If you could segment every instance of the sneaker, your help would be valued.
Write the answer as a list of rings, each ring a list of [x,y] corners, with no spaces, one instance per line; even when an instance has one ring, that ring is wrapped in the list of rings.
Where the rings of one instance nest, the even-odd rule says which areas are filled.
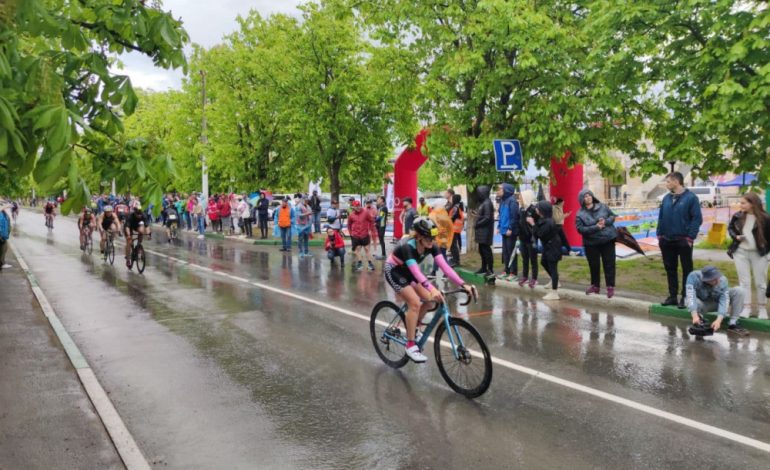
[[[615,289],[614,287],[607,287],[607,298],[609,299],[613,297],[614,297]]]
[[[518,276],[515,274],[512,274],[508,275],[506,280],[510,282],[517,282],[518,280]]]
[[[206,237],[203,235],[199,235],[198,234],[197,239],[203,239]]]
[[[669,296],[660,304],[663,306],[674,306],[678,304],[676,296]]]
[[[406,348],[406,353],[409,358],[416,363],[424,363],[427,361],[427,357],[421,352],[419,348],[416,344],[412,344],[412,345]]]
[[[522,287],[529,282],[529,279],[525,277],[524,278],[520,278],[518,281],[518,285],[521,287]]]
[[[557,292],[556,291],[552,291],[547,294],[543,297],[543,300],[548,301],[553,301],[560,300],[560,298]]]
[[[415,334],[415,342],[419,342],[422,339],[423,335],[422,331],[418,328]]]
[[[682,296],[679,301],[677,305],[678,308],[681,309],[686,309],[685,301],[685,297],[683,296]]]
[[[12,267],[12,265],[7,263],[0,266],[1,269],[7,269]]]
[[[749,334],[748,330],[744,328],[738,324],[733,324],[735,325],[729,325],[727,329],[727,332],[739,336],[748,336]]]
[[[598,286],[592,285],[588,287],[585,292],[586,295],[596,294],[600,293],[600,289]]]
[[[530,279],[529,282],[529,287],[532,289],[534,289],[537,284],[537,279]]]
[[[371,271],[375,271],[375,267],[373,263],[371,262],[369,262],[368,265],[368,270]]]

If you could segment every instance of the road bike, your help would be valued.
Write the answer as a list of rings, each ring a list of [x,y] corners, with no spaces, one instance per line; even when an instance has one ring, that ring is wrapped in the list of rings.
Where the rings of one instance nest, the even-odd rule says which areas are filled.
[[[112,230],[106,230],[106,237],[104,251],[103,256],[105,262],[109,262],[112,265],[114,262],[115,254],[114,235]]]
[[[45,214],[45,224],[49,231],[52,231],[53,229],[53,220],[54,216],[51,214]]]
[[[140,274],[144,272],[145,266],[145,253],[144,249],[142,245],[143,234],[137,233],[132,242],[131,249],[129,257],[127,264],[128,269],[131,270],[133,265],[136,265],[137,270]]]
[[[93,245],[92,230],[89,225],[82,228],[85,238],[84,244],[81,246],[81,250],[91,256],[93,249]]]
[[[169,238],[172,243],[177,240],[178,232],[178,225],[176,221],[172,222],[169,228]]]
[[[476,398],[486,392],[492,381],[492,363],[490,351],[479,333],[470,323],[462,319],[453,317],[446,303],[440,303],[433,309],[434,315],[423,331],[421,337],[415,341],[420,350],[429,341],[431,333],[436,329],[434,340],[434,354],[438,368],[443,378],[454,391],[469,398]],[[380,301],[373,309],[370,320],[370,331],[375,350],[381,359],[389,366],[395,368],[403,367],[409,360],[405,350],[407,341],[405,316],[407,309],[406,303],[400,307],[390,301]],[[445,296],[457,294],[465,294],[468,300],[460,305],[469,305],[471,298],[464,289],[443,292]]]

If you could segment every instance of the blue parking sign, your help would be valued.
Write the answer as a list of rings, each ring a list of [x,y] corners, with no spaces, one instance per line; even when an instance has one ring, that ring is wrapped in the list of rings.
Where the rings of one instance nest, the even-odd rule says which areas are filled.
[[[497,139],[493,141],[496,161],[496,167],[497,171],[501,172],[518,171],[523,170],[523,158],[520,141],[514,139],[506,140]]]

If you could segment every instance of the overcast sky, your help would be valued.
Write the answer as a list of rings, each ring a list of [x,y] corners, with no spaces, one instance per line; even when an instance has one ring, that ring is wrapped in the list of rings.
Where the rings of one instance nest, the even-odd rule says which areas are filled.
[[[223,37],[238,28],[235,19],[238,15],[246,16],[252,8],[265,17],[273,13],[297,14],[296,6],[303,2],[299,0],[226,0],[212,1],[190,0],[163,0],[163,9],[171,12],[175,18],[181,18],[192,43],[196,43],[208,48],[222,41]],[[129,75],[134,86],[158,91],[180,88],[182,76],[181,70],[170,71],[155,67],[150,59],[138,53],[130,53],[119,57],[124,65],[124,70],[115,72]]]

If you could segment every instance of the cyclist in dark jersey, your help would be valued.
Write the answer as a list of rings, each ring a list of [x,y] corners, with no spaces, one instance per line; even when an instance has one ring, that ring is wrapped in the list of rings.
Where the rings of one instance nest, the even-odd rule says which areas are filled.
[[[53,219],[56,214],[56,207],[53,202],[49,200],[46,204],[44,208],[44,215],[47,226],[50,218],[50,224],[52,228],[53,224]]]
[[[114,235],[119,232],[120,222],[111,205],[105,205],[103,208],[103,212],[97,216],[97,227],[100,233],[100,252],[103,253],[105,248],[105,244],[107,236],[107,232],[112,231]]]
[[[88,230],[89,236],[92,231],[95,224],[95,218],[91,208],[86,206],[83,209],[77,221],[80,237],[79,235],[80,243],[80,249],[83,250],[85,249],[86,241],[86,233]]]
[[[151,239],[151,230],[146,215],[142,210],[141,204],[137,202],[132,212],[127,217],[124,226],[124,233],[126,241],[125,252],[126,265],[129,266],[129,258],[131,254],[133,238],[134,233],[146,235]]]
[[[432,255],[435,262],[451,281],[460,286],[470,295],[476,296],[475,286],[464,283],[462,279],[448,264],[434,240],[439,231],[433,222],[426,218],[417,218],[412,225],[412,232],[409,237],[401,241],[388,258],[384,267],[384,273],[386,281],[395,291],[399,299],[405,301],[408,306],[406,317],[407,338],[406,355],[415,362],[421,363],[427,360],[415,342],[418,325],[431,305],[422,301],[444,302],[444,297],[440,290],[430,283],[424,274],[420,271],[419,265],[427,256]]]

